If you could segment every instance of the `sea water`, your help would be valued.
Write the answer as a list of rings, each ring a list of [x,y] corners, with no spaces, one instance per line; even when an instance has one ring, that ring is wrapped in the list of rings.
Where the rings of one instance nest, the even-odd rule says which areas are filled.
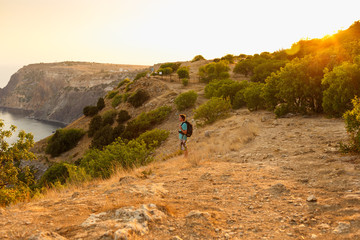
[[[4,139],[10,144],[11,144],[17,141],[18,137],[17,137],[20,130],[24,130],[27,133],[32,133],[35,142],[40,140],[49,136],[58,129],[64,127],[65,125],[59,123],[44,121],[28,118],[27,119],[26,114],[20,111],[16,111],[5,109],[0,108],[0,118],[5,124],[4,130],[9,130],[11,125],[17,126],[15,133],[13,133],[12,137]]]

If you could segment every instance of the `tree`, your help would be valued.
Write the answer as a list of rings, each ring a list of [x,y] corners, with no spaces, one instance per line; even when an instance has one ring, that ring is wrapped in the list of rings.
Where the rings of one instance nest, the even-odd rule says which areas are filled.
[[[355,152],[359,153],[360,151],[360,99],[356,97],[352,100],[353,109],[351,110],[346,111],[343,117],[345,121],[345,125],[347,132],[350,136],[350,144],[348,145],[341,144],[341,148],[346,152]]]
[[[98,110],[101,111],[105,106],[105,102],[103,98],[101,96],[98,100],[97,105]]]
[[[198,96],[196,92],[192,90],[193,91],[186,92],[181,94],[176,97],[174,102],[175,102],[176,105],[178,110],[181,111],[194,106]]]
[[[262,96],[262,89],[264,84],[262,83],[250,83],[248,87],[243,90],[243,93],[244,99],[249,110],[252,111],[257,110],[265,105],[265,101],[263,97]]]
[[[29,167],[19,168],[19,160],[31,160],[36,159],[35,155],[29,150],[34,146],[34,142],[32,134],[20,131],[18,135],[18,140],[10,146],[6,141],[6,139],[12,136],[16,129],[16,127],[12,125],[10,126],[10,130],[5,130],[3,121],[0,119],[0,206],[8,205],[13,202],[21,201],[27,199],[31,194],[30,186],[34,183],[34,177]]]
[[[227,117],[231,109],[231,105],[230,100],[226,99],[213,97],[210,100],[203,104],[198,107],[194,112],[194,118],[197,122],[198,125],[201,125],[210,124],[214,122],[219,119],[221,119]]]
[[[324,112],[330,115],[336,116],[340,116],[347,110],[351,109],[352,106],[351,101],[355,95],[360,95],[360,65],[356,63],[345,62],[341,65],[336,67],[330,72],[326,72],[326,73],[322,81],[323,86],[327,87],[323,94],[323,104]]]
[[[230,76],[228,72],[230,69],[228,65],[227,61],[220,61],[218,62],[213,62],[205,65],[199,68],[199,73],[200,79],[204,82],[208,83],[212,81],[213,80],[217,79],[217,80],[229,78],[229,76]]]
[[[179,79],[189,78],[190,74],[189,76],[189,71],[188,67],[182,67],[178,69],[177,72]]]
[[[197,55],[190,61],[193,62],[200,61],[201,60],[205,60],[205,58],[201,55]]]

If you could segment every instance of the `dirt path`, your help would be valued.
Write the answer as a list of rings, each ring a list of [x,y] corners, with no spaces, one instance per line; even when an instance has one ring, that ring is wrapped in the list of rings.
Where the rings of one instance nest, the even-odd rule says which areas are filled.
[[[342,120],[338,120],[315,117],[306,118],[299,116],[289,118],[275,119],[272,113],[264,112],[250,113],[246,110],[239,110],[230,118],[201,129],[196,129],[189,143],[190,155],[187,160],[181,156],[157,162],[132,172],[122,173],[117,177],[107,181],[94,183],[88,186],[64,191],[30,203],[10,207],[0,212],[0,239],[26,239],[30,236],[49,231],[54,237],[46,239],[61,239],[60,235],[67,239],[114,239],[118,236],[119,220],[104,216],[113,216],[116,209],[133,206],[136,210],[143,204],[155,204],[160,213],[146,225],[147,231],[133,235],[130,239],[360,239],[360,157],[343,155],[337,151],[338,142],[347,138]],[[90,214],[108,213],[99,216],[94,224],[84,225]],[[177,141],[174,137],[163,146],[167,148]]]

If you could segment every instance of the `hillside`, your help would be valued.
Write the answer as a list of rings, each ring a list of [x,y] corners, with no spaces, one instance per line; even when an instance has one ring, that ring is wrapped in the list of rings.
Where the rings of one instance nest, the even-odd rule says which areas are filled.
[[[38,239],[310,239],[360,239],[360,199],[359,178],[360,158],[356,156],[344,156],[337,151],[338,142],[347,139],[343,121],[339,119],[327,119],[320,116],[312,117],[294,116],[290,118],[276,119],[273,114],[265,111],[255,112],[241,109],[234,112],[232,116],[225,120],[203,128],[197,128],[189,142],[189,158],[175,157],[164,161],[159,159],[148,166],[132,171],[120,172],[108,181],[97,181],[77,187],[55,191],[39,199],[9,207],[0,213],[0,239]],[[177,136],[173,133],[168,141],[159,151],[165,153],[177,144]],[[130,229],[134,230],[133,238],[122,238]],[[176,126],[175,120],[171,123]]]
[[[32,64],[24,67],[14,74],[5,88],[1,89],[0,102],[0,107],[25,110],[29,112],[29,116],[36,119],[60,122],[67,124],[80,117],[85,106],[95,104],[99,97],[105,96],[105,93],[115,87],[119,82],[127,77],[132,79],[140,71],[146,68],[146,66],[111,64],[90,63],[82,62],[62,62],[60,63],[48,63]]]

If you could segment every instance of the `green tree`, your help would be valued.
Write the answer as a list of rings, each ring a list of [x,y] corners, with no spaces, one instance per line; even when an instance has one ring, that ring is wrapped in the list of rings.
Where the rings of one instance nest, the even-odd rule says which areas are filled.
[[[323,94],[323,104],[324,112],[330,115],[336,116],[340,116],[347,110],[351,109],[352,106],[351,101],[355,95],[360,95],[360,65],[356,63],[345,62],[339,66],[335,67],[332,72],[326,72],[326,73],[321,83],[326,87]]]
[[[349,152],[355,152],[359,153],[360,151],[360,99],[356,96],[352,101],[353,109],[346,111],[343,117],[345,121],[345,125],[348,135],[349,133],[350,138],[350,142],[348,145],[342,144],[341,143],[341,147],[344,151]]]
[[[250,83],[248,87],[244,89],[243,93],[244,99],[249,110],[252,111],[257,110],[264,107],[265,103],[265,101],[263,97],[262,96],[262,89],[264,85],[263,83]]]
[[[230,76],[228,72],[230,69],[228,65],[227,61],[221,61],[217,62],[213,62],[200,67],[199,70],[199,75],[202,82],[208,83],[212,81],[213,80],[217,79],[217,80],[229,78],[229,76]]]
[[[0,119],[0,207],[11,203],[28,199],[32,192],[30,187],[34,182],[34,177],[29,167],[21,168],[19,166],[19,160],[31,160],[36,159],[35,155],[29,150],[33,147],[34,143],[32,134],[21,131],[19,132],[17,141],[10,146],[6,141],[6,139],[12,136],[16,129],[16,127],[12,125],[10,126],[10,130],[5,130],[3,121]]]
[[[198,107],[194,112],[194,118],[197,122],[198,125],[203,125],[210,124],[214,122],[219,119],[221,119],[227,117],[231,109],[231,104],[229,99],[226,99],[213,97],[210,100],[203,104]]]
[[[178,110],[181,111],[194,106],[198,96],[196,92],[192,90],[181,94],[176,97],[174,102],[177,107]]]
[[[101,96],[98,100],[97,105],[98,110],[101,111],[105,106],[105,102],[103,98]]]
[[[57,129],[55,133],[49,140],[45,152],[53,157],[56,157],[65,152],[75,147],[76,145],[83,136],[86,133],[81,129]]]
[[[88,135],[89,137],[93,137],[93,136],[97,130],[98,131],[102,126],[102,117],[99,115],[95,115],[91,120],[89,126]]]
[[[189,76],[189,68],[187,67],[182,67],[178,69],[177,72],[179,79],[189,78],[190,74]]]
[[[197,55],[190,61],[193,62],[200,61],[201,60],[205,60],[205,58],[201,55]]]

